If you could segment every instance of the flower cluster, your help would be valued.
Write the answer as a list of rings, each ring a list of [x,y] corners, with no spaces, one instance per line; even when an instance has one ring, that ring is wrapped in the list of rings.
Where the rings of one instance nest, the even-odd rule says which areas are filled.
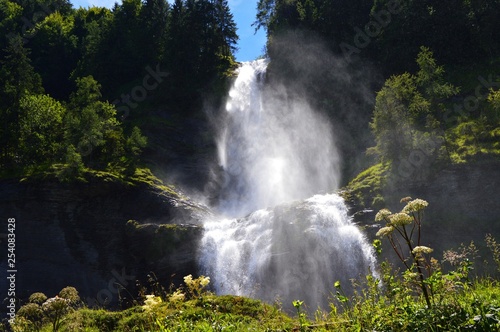
[[[150,295],[146,295],[146,298],[142,307],[145,311],[151,311],[157,306],[162,303],[162,299],[159,297],[152,294]]]
[[[190,285],[193,283],[193,279],[191,274],[186,276],[185,275],[184,280],[185,284],[189,286]]]
[[[428,202],[424,200],[420,199],[415,199],[415,200],[408,202],[406,206],[404,207],[403,212],[409,214],[413,212],[417,212],[422,210],[426,208],[428,206]]]
[[[417,282],[429,308],[432,304],[430,299],[432,294],[428,286],[423,273],[423,269],[427,270],[429,276],[431,274],[432,266],[424,255],[434,252],[431,248],[420,245],[421,237],[421,230],[423,214],[419,212],[428,206],[427,202],[421,199],[417,199],[413,200],[409,197],[405,197],[400,202],[407,204],[400,212],[392,214],[388,209],[383,209],[378,212],[375,218],[376,222],[385,221],[386,225],[379,230],[376,235],[379,237],[386,237],[400,260],[406,266],[405,279],[408,281],[418,279]],[[379,253],[380,245],[374,242],[374,246]]]
[[[382,227],[376,234],[377,237],[381,237],[389,235],[395,230],[393,226],[385,226],[387,227]]]
[[[409,225],[413,222],[413,218],[409,215],[406,213],[400,212],[402,213],[396,213],[389,216],[390,224],[390,225],[395,226],[402,226]]]
[[[412,250],[413,254],[418,255],[425,254],[429,254],[433,252],[433,249],[430,248],[425,246],[417,246]]]
[[[382,209],[376,214],[375,221],[379,222],[383,221],[393,213],[387,209]]]
[[[405,226],[410,225],[415,222],[420,226],[421,216],[417,216],[412,213],[425,209],[428,205],[428,202],[424,200],[420,199],[411,200],[409,196],[400,201],[407,204],[400,213],[393,213],[387,209],[383,209],[378,212],[375,217],[375,222],[379,222],[386,221],[386,227],[382,227],[377,233],[377,237],[381,237],[390,235],[394,230],[398,229],[402,230]]]
[[[29,298],[29,303],[22,306],[19,310],[13,326],[13,331],[39,331],[41,327],[42,322],[48,321],[52,323],[53,332],[59,329],[61,322],[63,316],[77,307],[80,303],[80,298],[77,290],[73,287],[69,286],[62,289],[55,297],[49,298],[44,294],[39,292],[33,293]]]
[[[196,279],[192,279],[192,275],[189,275],[184,277],[184,281],[188,289],[192,296],[196,297],[201,295],[202,291],[210,282],[210,277],[201,276]]]
[[[29,298],[29,303],[33,303],[41,305],[43,303],[47,300],[47,296],[43,293],[39,292],[35,292],[37,293],[33,293]]]
[[[47,299],[42,305],[42,309],[43,311],[48,313],[59,312],[64,312],[69,309],[69,303],[70,301],[64,298],[60,297],[56,295],[55,297]]]

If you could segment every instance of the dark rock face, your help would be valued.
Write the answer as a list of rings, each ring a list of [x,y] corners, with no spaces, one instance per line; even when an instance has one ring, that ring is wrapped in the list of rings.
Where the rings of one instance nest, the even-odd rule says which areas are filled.
[[[462,243],[467,245],[473,240],[480,251],[480,260],[489,259],[490,254],[486,247],[484,239],[486,234],[491,234],[500,242],[500,162],[495,160],[485,160],[472,163],[450,166],[429,176],[425,181],[410,181],[403,183],[388,185],[383,193],[387,207],[393,212],[399,212],[404,205],[399,202],[402,197],[422,198],[429,202],[429,206],[425,211],[424,222],[422,232],[422,244],[427,245],[435,249],[433,256],[440,260],[443,258],[442,254],[444,250],[455,249]],[[377,210],[361,213],[355,205],[351,205],[351,210],[356,221],[364,225],[373,226],[373,221]],[[367,227],[368,233],[373,237],[378,229],[377,227]],[[479,272],[492,272],[483,266],[475,266]],[[384,252],[388,257],[393,254],[392,249],[388,248]]]
[[[82,297],[92,304],[103,305],[109,303],[116,306],[120,296],[130,298],[129,292],[133,295],[137,294],[135,288],[136,280],[144,281],[151,270],[167,288],[170,282],[179,282],[185,274],[196,273],[196,253],[198,241],[202,234],[201,221],[208,211],[176,193],[167,193],[143,183],[130,185],[93,178],[88,183],[62,184],[55,179],[26,183],[12,180],[0,182],[0,212],[3,228],[0,233],[7,233],[7,218],[16,218],[16,294],[18,298],[26,298],[34,292],[41,291],[50,297],[55,295],[65,286],[75,286]],[[0,282],[0,296],[4,299],[7,295],[7,281],[3,277]],[[2,252],[6,254],[6,239],[1,237]],[[1,259],[0,269],[6,272],[6,259]]]

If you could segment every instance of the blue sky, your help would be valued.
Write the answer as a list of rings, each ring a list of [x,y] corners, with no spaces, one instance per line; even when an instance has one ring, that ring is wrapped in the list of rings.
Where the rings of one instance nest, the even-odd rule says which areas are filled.
[[[252,1],[248,0],[229,0],[230,7],[238,27],[238,34],[240,38],[238,46],[239,50],[236,54],[237,61],[251,61],[262,55],[264,46],[266,42],[266,33],[261,29],[255,35],[254,32],[255,28],[250,25],[255,21],[257,0]],[[98,6],[110,8],[117,2],[121,3],[121,0],[70,0],[76,8],[81,7]],[[167,0],[172,4],[173,0]]]

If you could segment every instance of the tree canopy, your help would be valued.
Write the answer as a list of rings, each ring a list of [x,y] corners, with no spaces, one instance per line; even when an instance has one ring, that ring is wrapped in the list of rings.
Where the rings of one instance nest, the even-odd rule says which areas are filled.
[[[1,122],[0,135],[1,144],[0,165],[5,172],[33,165],[64,163],[99,169],[123,168],[130,169],[140,162],[138,157],[148,142],[133,119],[140,116],[139,103],[162,103],[166,108],[185,117],[201,105],[203,96],[211,91],[218,91],[225,85],[230,72],[235,66],[234,53],[238,39],[235,22],[226,0],[177,0],[172,6],[165,0],[124,0],[110,9],[95,7],[75,9],[68,0],[0,0],[0,118]],[[132,117],[123,122],[131,114],[131,110],[135,111]]]

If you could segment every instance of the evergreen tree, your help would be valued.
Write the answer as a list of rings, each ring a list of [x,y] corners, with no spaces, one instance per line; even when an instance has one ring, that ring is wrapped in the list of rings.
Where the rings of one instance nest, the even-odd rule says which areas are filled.
[[[6,0],[0,0],[0,59],[5,55],[3,52],[8,46],[9,40],[16,37],[21,33],[20,22],[22,22],[21,16],[23,11],[22,7],[14,2]]]
[[[237,32],[237,29],[234,17],[230,10],[229,5],[227,0],[215,0],[215,15],[217,27],[216,32],[218,38],[216,39],[217,47],[216,53],[219,57],[219,65],[217,69],[222,73],[233,66],[234,58],[234,54],[237,50],[237,43],[239,39]]]
[[[143,51],[143,55],[146,63],[152,66],[156,65],[164,56],[164,49],[165,51],[168,29],[168,17],[170,8],[169,3],[165,0],[146,0],[143,5],[139,16],[141,28],[143,34],[140,47]]]
[[[76,79],[77,90],[70,97],[67,115],[65,119],[65,145],[75,147],[77,153],[81,156],[84,163],[87,167],[102,169],[123,166],[131,167],[135,169],[141,149],[146,145],[146,138],[142,136],[138,128],[133,128],[131,137],[126,137],[121,123],[117,118],[117,113],[114,105],[101,101],[100,84],[90,76]]]
[[[108,48],[106,44],[113,22],[113,14],[108,8],[92,7],[87,9],[80,8],[75,12],[74,19],[74,33],[77,38],[77,41],[79,58],[76,70],[72,73],[72,78],[81,77],[91,75],[101,82],[106,82],[110,79],[108,73],[108,66],[111,66],[110,60],[106,57],[106,52]]]
[[[0,144],[2,151],[0,154],[0,164],[8,168],[13,166],[17,162],[19,138],[20,101],[22,97],[31,94],[43,93],[40,76],[34,70],[29,57],[29,50],[24,47],[22,38],[18,36],[9,39],[9,46],[3,51],[6,55],[0,62],[1,67],[0,72],[0,99],[2,102],[0,106]]]
[[[73,87],[70,78],[72,71],[76,68],[77,62],[77,39],[73,32],[73,24],[74,20],[72,16],[63,16],[60,12],[56,12],[46,17],[41,23],[37,24],[34,30],[35,34],[29,44],[32,49],[32,59],[35,70],[41,75],[45,90],[52,96],[57,99],[67,99]]]
[[[98,168],[102,168],[106,167],[108,162],[114,161],[123,155],[124,138],[122,129],[116,117],[116,111],[113,105],[100,101],[100,85],[90,76],[77,79],[77,91],[71,95],[68,112],[65,121],[66,126],[65,130],[66,146],[72,145],[76,148],[78,153],[82,156],[87,165]]]

